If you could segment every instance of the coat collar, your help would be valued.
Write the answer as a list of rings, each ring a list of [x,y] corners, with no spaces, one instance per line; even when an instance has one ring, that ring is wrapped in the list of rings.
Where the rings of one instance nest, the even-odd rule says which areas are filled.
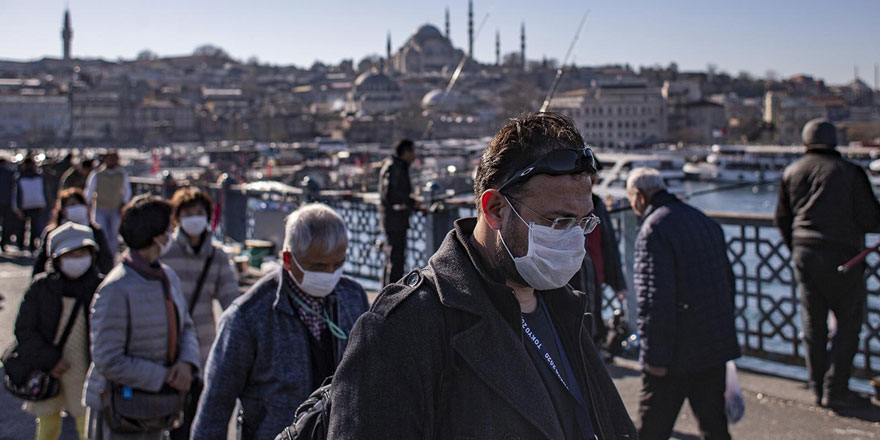
[[[476,222],[474,218],[456,220],[454,230],[449,233],[437,253],[431,258],[429,265],[435,274],[436,288],[441,302],[446,306],[465,311],[480,317],[473,326],[451,337],[452,347],[486,384],[505,400],[549,439],[564,438],[560,424],[554,422],[558,417],[537,370],[528,355],[522,337],[519,306],[510,287],[493,280],[470,241]]]
[[[679,201],[677,197],[665,190],[661,190],[652,196],[650,201],[641,220],[643,221],[649,217],[653,212],[662,207],[674,202]]]

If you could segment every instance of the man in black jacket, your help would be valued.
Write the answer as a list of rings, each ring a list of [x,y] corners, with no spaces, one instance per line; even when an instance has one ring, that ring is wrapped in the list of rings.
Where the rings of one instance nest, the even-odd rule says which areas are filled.
[[[867,293],[864,282],[865,263],[859,263],[846,273],[838,273],[836,268],[864,249],[864,234],[876,230],[880,223],[880,208],[864,170],[843,158],[834,148],[837,144],[836,129],[829,121],[818,119],[806,123],[802,135],[807,150],[805,155],[785,169],[779,189],[779,197],[775,218],[785,243],[791,250],[795,276],[799,285],[807,364],[811,387],[815,394],[816,403],[838,409],[869,406],[870,400],[849,390],[848,385],[854,356],[857,350]],[[829,310],[833,311],[838,323],[837,335],[832,342],[831,360],[827,348]]]
[[[413,141],[404,138],[396,144],[394,155],[386,159],[380,171],[379,188],[380,200],[379,213],[382,230],[386,237],[384,246],[385,258],[383,276],[383,285],[387,285],[400,279],[403,274],[405,262],[406,236],[409,225],[409,218],[413,210],[418,208],[418,202],[411,197],[412,189],[409,173],[409,167],[416,157]]]
[[[630,173],[627,183],[627,195],[634,212],[643,220],[635,244],[634,284],[639,305],[640,362],[643,368],[639,410],[640,417],[639,438],[644,440],[669,438],[684,400],[688,399],[698,421],[703,439],[730,439],[725,410],[725,363],[741,355],[734,324],[734,303],[735,281],[727,255],[727,247],[721,227],[714,221],[668,192],[657,169],[637,168]]]
[[[595,172],[593,156],[568,118],[554,113],[541,113],[510,121],[496,136],[484,153],[475,175],[478,217],[460,219],[423,271],[412,272],[401,282],[387,286],[371,308],[355,325],[344,357],[334,379],[329,434],[330,439],[457,439],[636,439],[635,429],[586,329],[583,317],[586,297],[565,286],[584,258],[584,236],[598,223],[592,213],[588,172]]]

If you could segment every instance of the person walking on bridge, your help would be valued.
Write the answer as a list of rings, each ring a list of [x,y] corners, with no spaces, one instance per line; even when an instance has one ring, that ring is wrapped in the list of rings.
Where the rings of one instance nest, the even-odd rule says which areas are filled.
[[[785,244],[791,251],[793,266],[800,293],[805,349],[810,385],[818,405],[839,409],[869,406],[871,400],[851,391],[848,386],[863,320],[867,294],[864,277],[865,265],[863,261],[845,273],[838,273],[836,268],[864,249],[865,234],[880,227],[880,208],[865,172],[861,167],[844,159],[836,150],[837,132],[834,124],[822,119],[814,119],[805,125],[802,134],[807,153],[785,169],[780,186],[775,218]],[[831,349],[827,350],[829,309],[834,313],[839,325]]]
[[[650,168],[636,168],[629,175],[626,189],[628,198],[634,212],[642,221],[635,243],[634,285],[639,306],[640,363],[643,367],[639,407],[640,423],[638,437],[643,440],[665,440],[669,438],[683,402],[687,399],[697,419],[702,438],[716,440],[730,439],[725,408],[726,362],[741,355],[734,324],[735,278],[727,256],[727,246],[720,225],[695,208],[683,202],[667,191],[658,171]]]
[[[131,190],[127,171],[119,165],[119,157],[117,151],[110,149],[104,157],[102,165],[92,172],[87,179],[85,194],[87,200],[94,211],[94,218],[106,235],[111,253],[114,257],[119,249],[118,239],[122,207],[131,199]]]

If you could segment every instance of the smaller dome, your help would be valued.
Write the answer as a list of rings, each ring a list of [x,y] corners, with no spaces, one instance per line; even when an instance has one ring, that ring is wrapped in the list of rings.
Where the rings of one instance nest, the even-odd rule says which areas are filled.
[[[421,102],[422,108],[426,109],[439,107],[443,101],[446,92],[442,89],[434,89],[425,94]],[[450,92],[445,104],[446,108],[455,107],[458,103],[458,99],[454,93]]]
[[[399,86],[395,80],[387,75],[384,74],[375,69],[364,73],[357,77],[354,83],[355,90],[360,92],[371,91],[399,91]]]

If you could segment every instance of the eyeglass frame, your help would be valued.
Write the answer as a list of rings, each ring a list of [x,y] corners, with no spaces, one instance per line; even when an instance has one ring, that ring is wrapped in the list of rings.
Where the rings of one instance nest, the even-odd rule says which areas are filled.
[[[556,230],[564,230],[573,227],[579,227],[584,231],[584,235],[587,235],[594,231],[601,223],[601,219],[593,213],[591,213],[580,219],[572,217],[562,217],[554,219],[550,219],[540,214],[518,199],[501,194],[507,200],[515,214],[526,224],[535,222],[527,222],[519,213],[510,201],[511,199],[524,207],[533,214],[550,223],[549,228]],[[561,221],[572,221],[572,224],[566,228],[560,228],[556,226],[561,224]]]
[[[516,184],[526,181],[532,177],[541,174],[554,176],[583,173],[593,174],[598,173],[596,165],[597,161],[592,150],[586,146],[582,148],[565,148],[555,149],[547,153],[537,160],[528,166],[517,171],[500,186],[497,191],[501,192]],[[548,162],[548,157],[554,154],[558,154],[561,151],[574,151],[580,154],[574,168],[566,170],[559,170],[551,168]],[[583,164],[584,158],[589,158],[589,163]]]

